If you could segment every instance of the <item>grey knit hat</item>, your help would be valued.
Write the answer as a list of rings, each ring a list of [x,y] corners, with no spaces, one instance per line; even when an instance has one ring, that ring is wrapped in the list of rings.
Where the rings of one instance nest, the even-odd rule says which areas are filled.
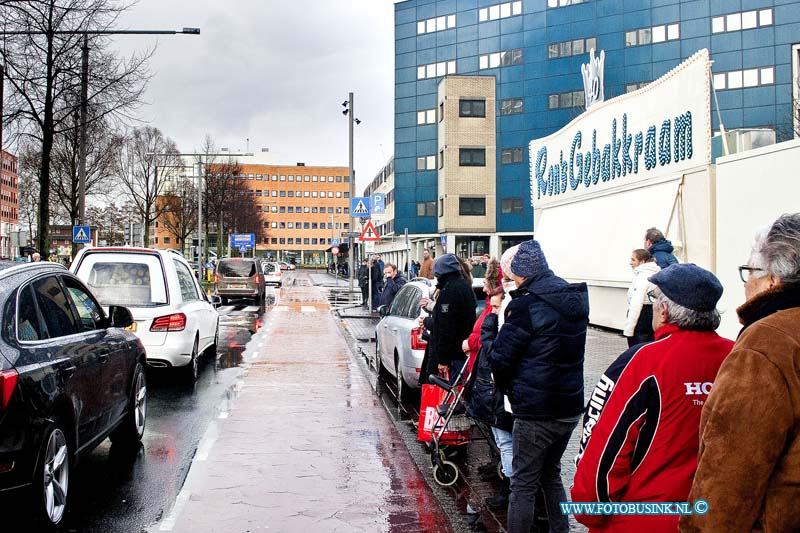
[[[534,239],[521,243],[511,263],[511,270],[513,274],[521,277],[528,278],[545,271],[549,270],[549,266],[538,242]]]

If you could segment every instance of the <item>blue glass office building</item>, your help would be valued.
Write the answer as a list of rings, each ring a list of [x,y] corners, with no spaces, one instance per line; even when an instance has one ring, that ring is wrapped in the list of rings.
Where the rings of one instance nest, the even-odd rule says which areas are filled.
[[[417,159],[437,154],[437,126],[418,112],[437,109],[437,85],[443,74],[496,76],[497,113],[496,232],[530,232],[534,223],[529,198],[528,142],[558,130],[583,111],[583,88],[580,67],[592,46],[605,51],[605,98],[611,98],[658,78],[702,47],[710,49],[720,111],[726,129],[764,127],[775,129],[778,141],[792,136],[793,90],[800,60],[800,0],[529,0],[502,2],[495,0],[408,0],[395,3],[395,228],[408,228],[411,234],[432,234],[437,232],[437,218],[417,205],[437,201],[437,167],[421,169]],[[503,200],[523,197],[522,209],[500,208]],[[719,128],[716,106],[712,112],[712,127]]]

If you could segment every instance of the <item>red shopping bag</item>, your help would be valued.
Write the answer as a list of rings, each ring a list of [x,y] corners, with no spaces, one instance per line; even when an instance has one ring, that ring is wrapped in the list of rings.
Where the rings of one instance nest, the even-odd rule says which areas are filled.
[[[432,442],[434,433],[439,434],[445,422],[445,417],[440,417],[436,408],[444,402],[447,392],[438,386],[430,384],[423,384],[421,388],[421,394],[420,415],[418,427],[418,442]],[[471,424],[465,415],[454,415],[449,421],[439,440],[440,444],[451,445],[467,444],[470,440],[470,432]]]

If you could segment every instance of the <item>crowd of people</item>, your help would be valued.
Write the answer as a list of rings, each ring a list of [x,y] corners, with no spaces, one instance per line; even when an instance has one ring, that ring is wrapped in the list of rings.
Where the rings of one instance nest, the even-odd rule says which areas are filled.
[[[539,243],[531,239],[505,251],[499,261],[485,256],[471,264],[450,253],[433,260],[426,250],[419,270],[436,278],[436,289],[431,298],[422,298],[419,304],[427,313],[420,321],[428,341],[420,379],[424,384],[430,374],[454,378],[465,364],[472,364],[471,380],[465,384],[470,416],[489,426],[499,451],[504,482],[499,493],[487,500],[487,506],[508,508],[508,531],[529,533],[536,515],[548,514],[550,532],[569,532],[569,519],[559,504],[569,501],[561,477],[562,457],[577,426],[581,437],[570,501],[587,503],[708,502],[691,515],[576,514],[575,518],[593,531],[800,531],[800,511],[793,505],[800,497],[800,213],[782,216],[756,235],[749,261],[739,268],[746,302],[736,310],[743,328],[735,342],[715,333],[721,321],[717,306],[724,288],[713,273],[696,265],[678,262],[671,243],[655,227],[646,231],[643,248],[633,249],[629,262],[635,276],[627,295],[629,304],[624,331],[629,347],[608,368],[584,403],[584,357],[589,321],[589,298],[586,283],[569,283],[553,272]],[[382,299],[390,301],[405,281],[396,266],[373,259],[361,265],[365,276],[373,275],[373,284],[384,283]],[[475,274],[483,276],[487,305],[478,320],[471,282]],[[486,475],[496,466],[489,464],[480,469]]]

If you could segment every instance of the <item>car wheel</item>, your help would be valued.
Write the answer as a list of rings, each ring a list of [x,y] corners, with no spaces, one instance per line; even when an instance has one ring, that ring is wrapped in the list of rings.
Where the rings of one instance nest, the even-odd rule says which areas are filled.
[[[70,445],[58,419],[44,431],[43,446],[39,455],[35,480],[33,487],[37,494],[35,499],[37,507],[36,511],[40,523],[47,529],[53,529],[61,523],[67,507],[71,456]]]
[[[121,424],[110,434],[110,438],[113,444],[124,446],[134,446],[140,442],[144,433],[146,418],[146,407],[147,397],[146,376],[141,363],[137,363],[136,367],[133,374],[133,385],[128,412],[126,414]]]
[[[199,364],[198,357],[198,339],[196,336],[193,345],[191,359],[189,363],[184,367],[184,371],[185,377],[187,382],[193,383],[197,380],[198,374],[198,368]]]

